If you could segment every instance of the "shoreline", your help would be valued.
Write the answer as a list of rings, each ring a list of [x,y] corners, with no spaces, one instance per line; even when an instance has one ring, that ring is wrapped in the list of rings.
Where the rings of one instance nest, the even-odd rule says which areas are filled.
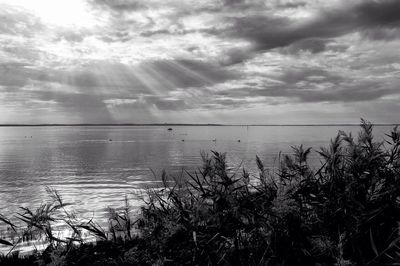
[[[188,126],[201,127],[205,126],[220,127],[266,127],[320,127],[343,126],[354,126],[358,127],[360,124],[354,124],[348,123],[342,124],[173,124],[137,124],[110,124],[104,123],[106,124],[0,124],[0,127],[104,127],[134,127],[169,126]],[[395,126],[400,125],[400,123],[380,123],[371,125],[375,126]]]

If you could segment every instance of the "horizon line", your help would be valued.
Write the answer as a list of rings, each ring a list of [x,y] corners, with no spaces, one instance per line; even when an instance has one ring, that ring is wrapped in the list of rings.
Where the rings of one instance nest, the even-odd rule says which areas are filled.
[[[359,126],[361,123],[334,123],[314,124],[310,123],[304,124],[231,124],[209,123],[200,123],[196,124],[192,123],[45,123],[43,124],[0,124],[0,127],[45,127],[58,126],[62,127],[73,126],[131,126]],[[400,123],[370,123],[374,126],[395,126],[400,124]]]

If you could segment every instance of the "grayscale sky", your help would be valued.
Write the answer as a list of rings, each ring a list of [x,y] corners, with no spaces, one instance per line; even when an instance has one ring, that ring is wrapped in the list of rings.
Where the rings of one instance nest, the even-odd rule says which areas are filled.
[[[377,123],[400,123],[400,0],[266,0],[262,1],[226,0],[0,0],[0,123],[155,123],[159,122],[196,123],[272,124],[333,123],[358,123],[360,116]]]

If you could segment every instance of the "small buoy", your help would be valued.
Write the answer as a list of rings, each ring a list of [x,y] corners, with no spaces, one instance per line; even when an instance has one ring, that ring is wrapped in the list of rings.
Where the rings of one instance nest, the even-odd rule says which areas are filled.
[[[216,139],[211,140],[214,142],[216,142]]]
[[[186,140],[182,139],[182,143],[183,142]]]
[[[238,141],[239,142],[241,142],[240,138]]]
[[[112,141],[112,139],[109,139],[109,141]]]

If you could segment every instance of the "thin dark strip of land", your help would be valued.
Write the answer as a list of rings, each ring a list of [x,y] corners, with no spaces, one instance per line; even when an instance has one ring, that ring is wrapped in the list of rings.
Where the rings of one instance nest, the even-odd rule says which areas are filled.
[[[309,127],[316,126],[359,126],[359,124],[348,123],[340,124],[215,124],[211,123],[201,124],[179,123],[142,123],[144,124],[136,123],[95,123],[67,124],[63,124],[56,123],[52,124],[0,124],[0,127],[58,127],[56,126],[63,127],[81,127],[85,126],[89,127],[108,126],[112,127],[133,126],[249,126],[270,127],[301,126],[311,126]],[[376,123],[372,126],[392,126],[399,125],[400,123]]]

